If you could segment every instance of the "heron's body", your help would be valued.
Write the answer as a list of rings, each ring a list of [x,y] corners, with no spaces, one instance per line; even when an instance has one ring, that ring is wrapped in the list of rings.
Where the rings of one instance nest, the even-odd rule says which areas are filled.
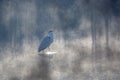
[[[53,41],[53,32],[51,31],[49,31],[48,36],[45,37],[42,41],[38,49],[38,53],[39,52],[45,49],[50,46]]]

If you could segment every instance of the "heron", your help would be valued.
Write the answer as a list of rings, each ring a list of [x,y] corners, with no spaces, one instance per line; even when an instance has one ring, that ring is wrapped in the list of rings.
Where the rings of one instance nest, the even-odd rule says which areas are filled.
[[[47,36],[42,39],[44,40],[42,40],[40,45],[38,49],[38,52],[41,52],[43,50],[44,52],[44,49],[48,48],[53,42],[54,38],[53,31],[49,31]]]

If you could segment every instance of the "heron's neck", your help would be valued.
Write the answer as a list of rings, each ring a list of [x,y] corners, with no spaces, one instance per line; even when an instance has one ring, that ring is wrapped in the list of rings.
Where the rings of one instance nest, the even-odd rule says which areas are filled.
[[[53,39],[54,37],[53,36],[53,32],[50,32],[48,36]]]

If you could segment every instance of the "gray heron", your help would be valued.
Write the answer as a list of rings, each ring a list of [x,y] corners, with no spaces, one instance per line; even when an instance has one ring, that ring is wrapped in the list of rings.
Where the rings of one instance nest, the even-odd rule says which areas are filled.
[[[49,47],[53,41],[54,39],[53,31],[49,31],[47,36],[42,39],[44,40],[42,40],[40,45],[38,49],[38,52],[40,52],[45,49]]]

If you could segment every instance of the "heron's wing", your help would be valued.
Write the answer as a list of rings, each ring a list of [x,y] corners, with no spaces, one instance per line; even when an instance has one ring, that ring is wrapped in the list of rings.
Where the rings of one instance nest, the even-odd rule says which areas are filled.
[[[45,49],[45,48],[49,47],[50,43],[51,45],[50,36],[49,38],[48,36],[44,38],[41,43],[39,47],[38,52],[40,52],[40,51]]]

